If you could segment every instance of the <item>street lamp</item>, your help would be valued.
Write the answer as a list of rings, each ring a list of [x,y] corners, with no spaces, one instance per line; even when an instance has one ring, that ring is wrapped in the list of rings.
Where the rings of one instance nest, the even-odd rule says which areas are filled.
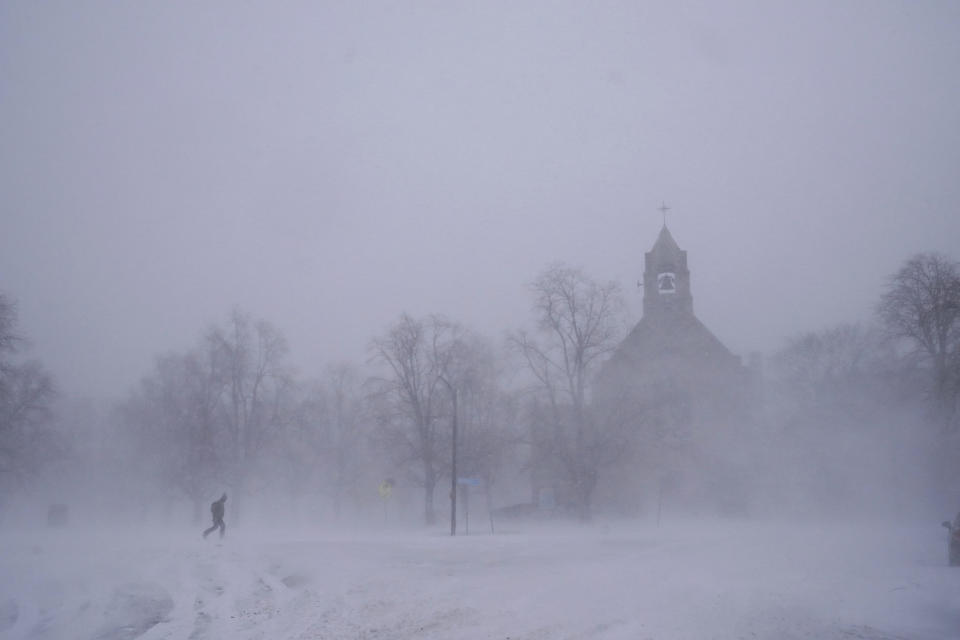
[[[439,380],[443,382],[451,394],[453,414],[452,419],[451,471],[451,485],[450,498],[451,504],[450,533],[451,537],[456,535],[456,508],[457,486],[457,455],[458,419],[458,392],[444,376],[439,376]]]

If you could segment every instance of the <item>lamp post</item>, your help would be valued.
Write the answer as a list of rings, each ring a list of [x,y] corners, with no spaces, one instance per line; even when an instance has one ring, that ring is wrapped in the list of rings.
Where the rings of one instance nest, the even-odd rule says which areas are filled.
[[[452,420],[451,468],[451,485],[450,498],[451,504],[450,533],[451,537],[456,535],[456,509],[457,487],[457,449],[458,427],[458,395],[457,391],[445,377],[441,375],[438,379],[443,382],[451,394],[453,415]]]

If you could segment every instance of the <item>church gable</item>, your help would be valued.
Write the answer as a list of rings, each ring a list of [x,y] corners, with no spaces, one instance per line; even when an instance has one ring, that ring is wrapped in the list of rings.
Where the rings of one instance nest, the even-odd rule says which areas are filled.
[[[615,357],[623,360],[625,365],[630,364],[636,365],[643,362],[651,363],[663,360],[683,360],[692,365],[709,366],[713,368],[731,368],[740,366],[740,359],[731,353],[713,333],[697,318],[692,314],[679,316],[670,322],[659,322],[648,317],[644,317],[623,341],[616,352]]]

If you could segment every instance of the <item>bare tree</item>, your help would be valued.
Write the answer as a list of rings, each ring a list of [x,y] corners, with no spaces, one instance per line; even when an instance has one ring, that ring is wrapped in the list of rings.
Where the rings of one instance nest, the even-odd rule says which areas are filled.
[[[365,409],[361,376],[352,364],[340,363],[328,368],[324,378],[314,383],[301,401],[293,437],[286,443],[291,450],[287,459],[298,462],[302,469],[290,469],[288,473],[299,473],[301,489],[310,483],[318,483],[329,492],[334,516],[339,519],[346,501],[359,502],[361,487],[369,461],[364,458],[366,438]]]
[[[0,291],[0,354],[5,358],[2,362],[6,365],[6,357],[18,350],[23,340],[17,331],[17,313],[15,303]]]
[[[844,513],[880,507],[906,508],[924,484],[934,479],[923,475],[937,468],[930,463],[937,438],[931,432],[919,433],[912,427],[923,410],[920,391],[926,386],[918,374],[914,358],[904,358],[879,327],[844,324],[794,336],[771,358],[766,389],[766,428],[757,433],[753,446],[762,445],[762,452],[748,470],[758,488],[777,505],[802,504],[818,509]],[[924,468],[917,468],[922,459]]]
[[[443,446],[450,408],[450,394],[444,380],[450,381],[461,345],[463,330],[459,325],[439,316],[417,320],[404,313],[399,320],[384,336],[374,339],[371,345],[374,360],[387,366],[387,375],[372,380],[374,392],[372,397],[378,408],[378,418],[391,453],[402,463],[415,464],[424,490],[424,518],[429,525],[435,522],[434,491],[442,471]]]
[[[222,453],[219,443],[224,425],[222,406],[224,384],[208,353],[193,350],[185,354],[170,354],[156,359],[153,372],[142,380],[140,385],[120,407],[121,414],[134,439],[134,450],[141,454],[141,474],[147,471],[142,465],[153,465],[151,471],[159,482],[166,500],[171,500],[180,493],[192,502],[194,522],[200,520],[207,497],[218,490],[217,483],[224,483],[224,466],[228,461]]]
[[[780,400],[779,405],[793,407],[793,412],[826,424],[832,424],[839,415],[849,420],[861,420],[875,410],[878,402],[891,391],[887,386],[892,369],[896,367],[894,355],[883,342],[877,329],[854,324],[844,324],[813,332],[807,332],[789,339],[784,347],[776,353],[771,361],[775,384],[773,390]],[[832,416],[830,420],[817,419],[818,414]]]
[[[284,463],[278,471],[278,481],[288,497],[292,508],[299,513],[302,499],[318,487],[326,485],[325,473],[328,464],[329,446],[328,436],[330,417],[328,390],[322,382],[316,381],[305,385],[296,401],[293,416],[286,428],[282,438],[279,454]]]
[[[956,428],[957,405],[960,398],[960,265],[938,254],[925,253],[912,256],[898,272],[891,277],[877,307],[878,315],[893,337],[907,339],[929,363],[932,374],[934,407],[938,416],[946,426]]]
[[[255,321],[247,314],[235,309],[225,327],[213,327],[205,337],[206,348],[222,377],[225,388],[225,447],[229,453],[234,497],[234,512],[239,513],[260,459],[259,454],[269,446],[292,415],[290,411],[293,382],[285,361],[288,350],[286,340],[278,330],[265,320]]]
[[[158,358],[153,369],[120,407],[120,412],[131,433],[134,449],[150,453],[143,459],[157,462],[153,472],[159,480],[163,498],[169,502],[181,494],[193,502],[195,516],[202,515],[203,506],[211,495],[219,495],[226,486],[230,487],[234,514],[238,514],[260,463],[264,463],[268,452],[281,450],[280,440],[287,435],[285,428],[293,416],[295,384],[284,363],[287,350],[285,339],[274,327],[263,321],[255,322],[241,311],[233,311],[227,325],[211,328],[192,351],[184,353],[174,353]],[[272,483],[278,475],[268,468],[261,478]]]
[[[533,307],[538,329],[537,337],[522,332],[511,338],[512,343],[523,357],[549,410],[549,419],[542,422],[545,431],[539,441],[559,463],[573,492],[578,515],[584,520],[590,517],[592,496],[602,469],[618,457],[620,439],[616,436],[620,421],[606,419],[610,415],[593,402],[592,384],[602,362],[617,346],[622,325],[621,316],[623,306],[618,285],[614,282],[598,283],[579,270],[559,263],[547,268],[530,286],[535,300]]]
[[[21,361],[16,359],[25,341],[17,334],[17,318],[15,304],[0,292],[0,477],[5,485],[22,480],[36,470],[41,463],[50,458],[55,447],[53,433],[49,428],[52,416],[51,406],[56,396],[52,378],[37,361]]]

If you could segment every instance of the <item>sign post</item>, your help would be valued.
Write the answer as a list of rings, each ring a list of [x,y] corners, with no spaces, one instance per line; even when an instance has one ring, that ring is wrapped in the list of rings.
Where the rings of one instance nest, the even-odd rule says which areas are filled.
[[[466,534],[469,535],[469,488],[472,486],[480,486],[481,482],[479,478],[461,477],[457,479],[457,484],[463,488],[465,527]]]

